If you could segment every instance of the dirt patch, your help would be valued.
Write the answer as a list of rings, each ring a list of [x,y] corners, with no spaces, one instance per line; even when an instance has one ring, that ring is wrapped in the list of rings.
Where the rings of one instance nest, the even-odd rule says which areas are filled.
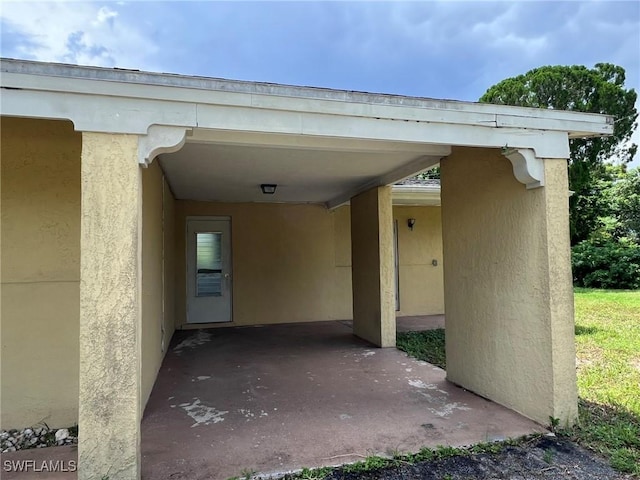
[[[615,471],[601,458],[567,440],[555,437],[541,437],[520,446],[507,446],[502,452],[495,454],[480,454],[469,456],[460,456],[429,462],[423,462],[412,465],[404,464],[367,472],[345,472],[341,470],[334,471],[324,480],[407,480],[411,479],[432,480],[456,480],[499,479],[518,480],[527,479],[564,480],[568,479],[583,480],[601,480],[633,478]]]

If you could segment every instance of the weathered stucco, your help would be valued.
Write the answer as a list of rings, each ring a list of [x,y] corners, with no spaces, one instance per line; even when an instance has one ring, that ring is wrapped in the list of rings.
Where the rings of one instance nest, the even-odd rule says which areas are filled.
[[[82,175],[80,324],[79,455],[79,480],[108,478],[135,479],[140,477],[141,359],[141,293],[142,191],[140,167],[137,162],[137,136],[114,135],[84,132],[82,136]]]
[[[564,422],[574,422],[576,415],[575,366],[568,230],[566,161],[545,160],[546,187],[529,191],[514,178],[510,163],[496,150],[457,148],[441,163],[445,298],[447,321],[447,376],[450,381],[511,408],[541,423],[548,423],[550,415]]]
[[[0,375],[2,400],[1,428],[21,428],[44,421],[52,427],[65,427],[77,422],[78,396],[78,346],[80,235],[80,160],[81,138],[70,122],[22,119],[2,117],[0,127],[2,243],[1,292],[2,371]]]
[[[151,391],[164,354],[163,345],[163,297],[164,293],[163,278],[163,246],[164,242],[163,229],[163,175],[157,161],[148,168],[142,170],[142,185],[143,189],[142,208],[142,352],[142,384],[141,407],[143,410]]]
[[[569,232],[568,187],[568,174],[565,159],[547,159],[544,163],[546,184],[545,191],[545,199],[547,230],[548,272],[550,280],[550,322],[552,342],[553,394],[553,417],[572,423],[578,418],[577,400],[576,352],[575,347],[574,300],[571,267],[571,256]]]
[[[396,333],[395,310],[395,290],[393,244],[393,219],[391,193],[391,187],[377,187],[362,193],[351,199],[352,284],[353,300],[353,329],[355,334],[381,347],[395,347]]]

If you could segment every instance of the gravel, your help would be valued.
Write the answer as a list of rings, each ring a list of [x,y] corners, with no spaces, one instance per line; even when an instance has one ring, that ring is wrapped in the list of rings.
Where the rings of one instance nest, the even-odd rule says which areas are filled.
[[[0,452],[5,453],[34,448],[40,448],[44,447],[77,444],[77,428],[68,428],[52,429],[45,425],[39,425],[22,429],[0,430]]]

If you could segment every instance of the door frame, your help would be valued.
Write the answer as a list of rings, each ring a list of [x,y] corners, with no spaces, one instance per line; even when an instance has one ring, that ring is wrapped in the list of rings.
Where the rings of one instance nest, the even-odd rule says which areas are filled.
[[[185,282],[184,286],[185,298],[185,323],[183,327],[192,328],[199,328],[211,326],[228,326],[234,322],[234,275],[235,267],[233,259],[233,223],[231,215],[187,215],[185,218],[184,229],[185,249],[184,247],[185,269]],[[205,322],[201,323],[195,322],[189,322],[189,280],[189,241],[188,226],[190,221],[227,221],[229,224],[229,250],[231,270],[231,288],[229,302],[230,320],[222,322]]]

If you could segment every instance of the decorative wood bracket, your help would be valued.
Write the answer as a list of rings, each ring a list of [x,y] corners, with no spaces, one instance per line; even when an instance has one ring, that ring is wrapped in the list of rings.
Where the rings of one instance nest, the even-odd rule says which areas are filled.
[[[153,161],[157,155],[164,153],[172,153],[180,150],[185,143],[187,135],[191,130],[187,128],[183,127],[159,125],[152,125],[148,128],[147,135],[139,135],[138,148],[138,162],[144,167],[148,167]]]
[[[535,155],[535,153],[532,149],[522,148],[510,148],[504,147],[501,153],[512,162],[514,175],[517,180],[525,185],[527,189],[531,189],[544,186],[544,167],[543,160]]]

